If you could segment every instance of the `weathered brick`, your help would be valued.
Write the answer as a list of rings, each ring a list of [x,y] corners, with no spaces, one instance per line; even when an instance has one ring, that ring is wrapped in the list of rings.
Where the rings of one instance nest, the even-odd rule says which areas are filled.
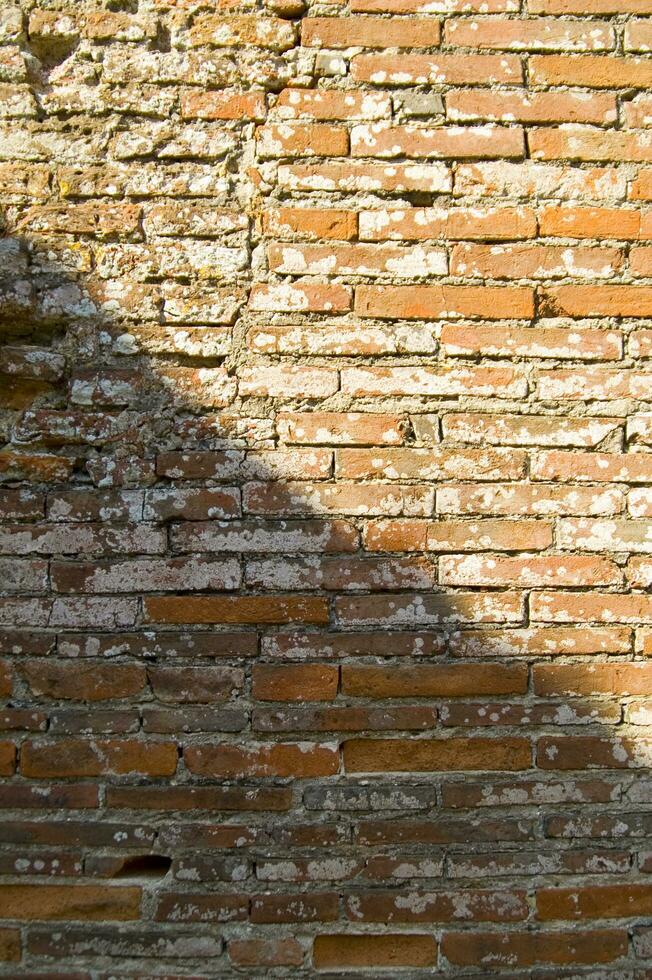
[[[225,0],[216,7],[192,1],[22,4],[9,0],[0,12],[0,408],[0,715],[1,957],[5,974],[75,980],[142,975],[323,975],[443,973],[539,980],[643,980],[652,949],[647,922],[652,849],[649,670],[652,653],[650,528],[652,195],[651,0],[356,0],[306,8],[302,0]]]
[[[267,111],[264,93],[242,93],[204,92],[190,91],[183,94],[181,100],[181,113],[183,118],[192,119],[247,120],[264,121]]]
[[[264,967],[271,968],[281,966],[291,967],[302,966],[304,954],[302,948],[298,941],[292,937],[284,937],[277,939],[233,939],[228,944],[228,955],[232,963],[239,967]]]
[[[609,963],[625,955],[627,948],[627,936],[623,930],[602,930],[604,931],[562,933],[557,932],[515,933],[499,936],[493,933],[477,934],[470,938],[467,933],[445,933],[442,939],[442,951],[449,962],[464,966],[488,966],[492,971],[502,966],[511,967],[532,967],[542,963],[546,964],[553,963],[561,965],[591,963]]]
[[[426,191],[432,193],[445,193],[451,189],[452,183],[450,171],[446,165],[439,163],[382,164],[352,161],[345,163],[337,163],[284,166],[279,167],[279,187],[295,190],[334,192],[342,190],[350,192],[382,190],[391,193],[401,193],[405,191]]]
[[[511,55],[503,56],[447,53],[432,55],[357,55],[352,59],[351,74],[355,81],[384,85],[408,85],[471,84],[486,85],[494,83],[516,84],[522,81],[522,67],[519,59]]]
[[[294,666],[268,666],[262,664],[255,666],[252,675],[252,694],[254,698],[264,701],[315,701],[332,700],[337,694],[339,675],[338,667],[305,664]]]
[[[257,135],[259,156],[263,159],[294,157],[331,157],[346,156],[349,148],[349,139],[347,130],[338,126],[322,124],[294,124],[287,121],[259,129]]]
[[[146,681],[144,668],[136,665],[116,664],[107,665],[97,661],[87,660],[82,665],[72,661],[32,660],[25,663],[22,672],[30,687],[32,694],[39,698],[50,698],[58,700],[76,700],[93,701],[136,696],[142,691]]]
[[[473,208],[434,208],[380,209],[359,212],[360,239],[372,241],[393,240],[448,239],[473,239],[492,240],[530,238],[536,234],[536,223],[534,212],[527,208],[496,207],[487,209]]]
[[[521,666],[506,667],[496,664],[456,664],[451,667],[440,665],[421,665],[415,668],[397,667],[343,666],[342,671],[342,693],[349,696],[379,699],[403,697],[461,697],[470,695],[524,693],[527,687],[527,674]]]
[[[604,918],[620,918],[632,915],[646,915],[652,899],[652,887],[645,884],[615,885],[613,886],[598,886],[575,889],[541,889],[537,894],[537,916],[543,920],[566,919],[570,920]]]
[[[393,126],[383,122],[355,125],[351,132],[351,153],[353,157],[377,157],[390,159],[401,156],[417,159],[464,158],[518,158],[524,155],[523,131],[515,127],[503,128],[488,125],[476,128],[454,127],[428,129],[414,126]]]
[[[291,776],[297,778],[328,776],[336,774],[339,768],[339,753],[337,747],[329,743],[276,743],[271,745],[265,744],[218,746],[205,745],[189,748],[184,751],[184,763],[193,774],[206,776],[241,777]]]
[[[176,746],[170,742],[144,742],[133,740],[100,740],[88,741],[72,739],[68,740],[30,741],[23,743],[21,757],[21,771],[25,777],[46,778],[79,777],[107,774],[136,774],[156,776],[170,776],[176,771],[177,761]]]
[[[418,741],[395,739],[364,739],[350,740],[344,743],[344,765],[346,772],[412,772],[494,770],[519,770],[529,768],[531,752],[530,742],[525,739],[505,738],[499,742],[491,739],[475,738],[471,739],[422,740]]]
[[[34,920],[83,920],[87,921],[110,920],[128,921],[138,918],[140,910],[141,889],[137,887],[118,888],[90,885],[58,885],[42,884],[36,885],[2,884],[0,888],[0,911],[3,918]]]
[[[263,216],[263,228],[265,233],[286,239],[295,235],[311,239],[332,239],[349,240],[357,237],[358,218],[355,212],[338,209],[298,208],[285,207],[267,210]]]
[[[422,934],[392,934],[376,935],[370,934],[350,935],[336,934],[321,934],[315,938],[313,949],[313,963],[317,969],[329,969],[333,970],[369,968],[427,968],[435,965],[437,953],[437,943],[433,936]]]
[[[522,19],[486,18],[479,19],[465,18],[446,22],[444,38],[447,44],[465,47],[526,51],[533,50],[560,50],[566,52],[614,49],[615,43],[613,31],[600,21],[560,21],[553,19]]]
[[[364,317],[420,319],[433,318],[456,319],[460,317],[484,317],[489,314],[492,319],[531,318],[533,311],[532,290],[526,287],[483,287],[447,285],[441,286],[357,286],[355,296],[355,311]]]

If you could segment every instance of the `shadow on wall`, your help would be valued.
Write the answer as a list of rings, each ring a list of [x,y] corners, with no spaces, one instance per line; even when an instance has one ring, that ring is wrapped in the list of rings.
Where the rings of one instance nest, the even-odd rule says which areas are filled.
[[[338,418],[311,414],[330,394],[329,369],[297,366],[292,389],[281,389],[270,366],[266,390],[246,351],[246,290],[111,280],[109,245],[102,279],[87,267],[83,244],[56,255],[37,236],[4,238],[1,304],[3,396],[1,610],[6,739],[1,746],[2,874],[0,905],[10,963],[20,957],[25,972],[54,963],[80,971],[121,969],[162,976],[164,962],[205,977],[245,970],[248,976],[393,966],[430,976],[435,962],[449,975],[476,969],[530,977],[599,976],[581,967],[624,957],[632,903],[648,901],[652,886],[624,882],[638,871],[624,837],[649,838],[648,741],[613,740],[621,704],[573,696],[573,665],[563,674],[548,662],[551,654],[628,654],[628,631],[615,627],[527,627],[517,589],[441,589],[436,578],[437,552],[475,552],[488,529],[504,551],[542,548],[538,521],[432,519],[435,480],[416,480],[383,466],[382,448],[406,446],[412,438],[399,413]],[[323,391],[303,396],[302,369]],[[608,875],[596,900],[590,875]],[[16,921],[28,924],[20,952]],[[113,221],[130,221],[127,205]]]

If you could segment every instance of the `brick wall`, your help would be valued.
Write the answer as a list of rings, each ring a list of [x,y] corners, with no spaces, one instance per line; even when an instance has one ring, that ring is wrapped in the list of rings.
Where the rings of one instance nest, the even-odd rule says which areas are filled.
[[[652,977],[652,666],[652,463],[652,210],[651,0],[357,0],[328,3],[177,0],[0,2],[0,328],[0,725],[0,976],[76,980],[159,977],[390,975],[645,980]]]

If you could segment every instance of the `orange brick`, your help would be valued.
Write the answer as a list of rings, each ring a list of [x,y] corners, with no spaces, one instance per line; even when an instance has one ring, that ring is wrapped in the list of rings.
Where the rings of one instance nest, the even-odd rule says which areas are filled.
[[[311,157],[346,156],[349,148],[349,137],[346,129],[325,124],[297,124],[285,122],[261,128],[257,131],[257,143],[259,158],[266,159],[293,157]]]
[[[532,159],[553,160],[566,159],[584,161],[645,162],[652,158],[648,136],[645,131],[637,132],[603,130],[593,127],[568,124],[566,127],[532,129],[528,136]]]
[[[594,452],[590,453],[555,451],[537,453],[532,459],[531,472],[533,480],[572,481],[587,481],[599,483],[648,483],[652,477],[652,461],[647,458],[647,454],[628,454]]]
[[[493,319],[532,318],[534,311],[532,290],[526,287],[444,286],[357,286],[355,294],[355,310],[362,316],[392,319],[452,318],[463,317],[484,317],[488,315]]]
[[[598,15],[619,14],[623,13],[648,14],[652,13],[652,3],[648,0],[531,0],[529,7],[531,13]]]
[[[622,251],[616,248],[571,247],[533,244],[501,245],[461,244],[453,246],[450,261],[450,273],[454,276],[462,276],[501,279],[545,279],[566,277],[570,274],[577,279],[612,278],[619,270],[623,262]]]
[[[560,55],[535,56],[530,59],[531,81],[537,85],[563,85],[610,89],[625,88],[648,88],[652,80],[652,66],[644,59],[612,56],[608,57],[581,55],[571,58]]]
[[[619,360],[622,356],[622,336],[614,331],[603,330],[555,328],[518,327],[476,324],[442,324],[440,336],[441,347],[449,356],[469,356],[478,354],[493,356],[593,360]],[[528,425],[527,420],[523,418],[522,425]],[[571,428],[574,421],[566,421]]]
[[[459,127],[431,128],[372,123],[355,125],[351,132],[351,156],[356,157],[371,157],[392,158],[402,156],[415,159],[466,158],[488,159],[495,158],[518,158],[524,156],[524,132],[518,127],[500,127],[488,125],[481,127]]]
[[[453,121],[465,121],[474,120],[534,123],[556,122],[563,123],[594,123],[615,122],[617,115],[616,101],[614,95],[597,93],[587,97],[585,93],[563,92],[534,92],[523,90],[511,92],[485,91],[477,89],[448,92],[446,99],[447,115]]]
[[[591,316],[642,317],[650,316],[652,312],[652,288],[647,286],[609,285],[564,285],[547,288],[545,294],[545,302],[548,309],[556,315],[569,315],[575,317]]]
[[[448,20],[445,26],[444,43],[465,47],[523,51],[552,50],[571,52],[599,51],[613,49],[615,45],[613,30],[607,27],[601,21],[581,21],[571,22],[552,19],[508,19],[494,18]]]
[[[622,574],[615,563],[605,557],[568,555],[550,556],[524,555],[516,557],[494,556],[453,556],[440,558],[440,582],[445,585],[514,586],[528,587],[559,586],[571,587],[620,584],[622,580]]]
[[[373,12],[399,14],[420,13],[427,13],[431,11],[432,5],[430,0],[351,0],[351,11],[367,13]],[[445,13],[470,12],[494,13],[505,12],[512,12],[519,9],[517,0],[447,0]],[[639,0],[639,2],[646,2],[646,0]]]
[[[522,81],[523,75],[520,59],[512,55],[501,56],[456,54],[447,52],[433,55],[357,55],[351,61],[351,74],[354,81],[386,85],[438,85],[473,84],[488,85],[498,83],[516,84]]]
[[[573,622],[578,623],[592,622],[644,624],[652,611],[652,597],[647,595],[604,593],[593,591],[589,593],[560,593],[543,591],[532,596],[531,615],[533,621],[563,623]]]
[[[345,312],[352,308],[352,290],[348,287],[335,284],[325,284],[317,282],[296,282],[284,284],[257,285],[251,290],[249,304],[252,310],[264,312]]]
[[[512,550],[516,527],[513,521],[505,520],[457,521],[449,519],[440,522],[419,520],[394,519],[373,521],[368,523],[364,533],[365,548],[371,551],[397,552],[426,551],[461,551]],[[518,521],[519,546],[530,549],[544,549],[552,544],[551,526],[543,521]]]
[[[352,243],[344,245],[326,244],[307,245],[297,244],[290,246],[283,244],[270,244],[267,249],[268,264],[271,270],[280,274],[292,274],[360,276],[374,277],[391,274],[405,278],[439,276],[447,274],[447,257],[443,248],[418,246],[414,247],[389,244]]]
[[[537,227],[534,212],[528,208],[497,207],[484,209],[476,208],[420,208],[382,209],[359,212],[360,239],[368,241],[442,239],[479,239],[491,241],[509,240],[535,237]]]
[[[191,91],[183,93],[181,100],[181,113],[183,118],[196,119],[253,120],[260,121],[265,119],[266,113],[266,102],[264,93],[200,92]]]
[[[309,17],[302,20],[301,38],[303,46],[336,49],[354,47],[385,48],[433,47],[439,44],[440,36],[440,23],[432,18],[393,20],[382,18],[367,17],[361,18]]]
[[[643,232],[643,216],[638,209],[594,208],[549,205],[539,213],[539,231],[542,236],[601,240],[607,238],[614,238],[634,241],[647,236]],[[647,235],[652,234],[652,229],[647,229]]]
[[[588,667],[581,665],[560,665],[536,664],[533,668],[533,689],[536,694],[545,696],[554,695],[570,695],[574,696],[604,694],[619,695],[639,695],[648,693],[652,673],[651,664],[612,664],[598,663]]]
[[[326,192],[385,191],[393,193],[408,191],[427,191],[431,193],[447,193],[452,185],[450,171],[444,164],[392,164],[364,163],[360,161],[348,161],[344,163],[330,163],[279,167],[279,185],[284,188],[299,191],[319,190]]]
[[[199,14],[195,17],[190,32],[190,40],[192,45],[211,45],[217,47],[237,47],[241,45],[250,45],[280,51],[286,50],[294,46],[296,39],[295,25],[279,18],[250,15]]]
[[[648,20],[635,20],[629,22],[625,28],[625,39],[624,46],[626,51],[639,51],[647,53],[652,49],[652,29]]]
[[[311,90],[292,88],[283,90],[278,97],[275,107],[276,114],[284,119],[298,119],[303,118],[320,120],[379,119],[391,117],[391,102],[388,96],[375,92]]]
[[[280,412],[277,416],[277,429],[280,437],[285,443],[314,445],[325,444],[350,445],[400,445],[404,440],[404,433],[407,423],[405,418],[399,415],[367,413],[328,413],[324,412],[298,413]]]

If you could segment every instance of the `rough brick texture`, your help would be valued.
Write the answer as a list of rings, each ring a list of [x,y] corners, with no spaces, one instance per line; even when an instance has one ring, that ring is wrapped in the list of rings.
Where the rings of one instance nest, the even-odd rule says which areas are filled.
[[[652,175],[652,0],[291,0],[0,0],[0,812],[0,976],[56,980],[393,975],[550,980],[648,980],[652,975]]]

